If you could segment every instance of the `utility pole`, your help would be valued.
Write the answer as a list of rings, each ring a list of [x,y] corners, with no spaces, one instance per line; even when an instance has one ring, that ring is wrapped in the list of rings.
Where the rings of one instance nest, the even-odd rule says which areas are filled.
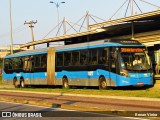
[[[31,30],[32,38],[32,42],[34,42],[34,37],[33,28],[34,26],[32,25],[37,23],[37,19],[36,22],[32,21],[28,22],[25,21],[24,25],[25,24],[29,24],[29,26]],[[35,46],[33,44],[33,49],[35,49]]]
[[[10,7],[10,44],[11,54],[13,54],[13,41],[12,28],[12,13],[11,4],[11,0],[9,1]]]

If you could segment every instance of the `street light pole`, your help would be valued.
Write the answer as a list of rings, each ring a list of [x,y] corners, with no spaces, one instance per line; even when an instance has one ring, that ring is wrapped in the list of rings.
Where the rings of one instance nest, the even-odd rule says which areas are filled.
[[[31,30],[32,40],[33,43],[34,41],[34,37],[33,28],[34,26],[32,25],[37,23],[37,19],[36,22],[32,21],[28,22],[25,21],[24,25],[25,24],[29,24],[31,26],[29,26]],[[35,49],[35,46],[33,44],[33,49]]]
[[[58,3],[59,2],[56,3],[52,1],[50,1],[50,3],[54,3],[57,9],[57,17],[58,29],[59,32],[59,8],[61,3],[65,3],[66,2],[62,2]]]
[[[9,0],[10,12],[10,44],[11,54],[13,54],[13,42],[12,29],[12,15],[11,4],[11,0]]]
[[[130,0],[130,6],[131,16],[133,16],[133,0]]]

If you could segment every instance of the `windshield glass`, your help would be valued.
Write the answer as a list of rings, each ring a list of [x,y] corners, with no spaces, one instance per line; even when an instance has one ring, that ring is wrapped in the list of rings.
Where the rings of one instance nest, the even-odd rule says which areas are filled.
[[[150,61],[148,56],[145,52],[145,48],[121,48],[121,68],[123,69],[132,70],[136,71],[134,70],[147,70],[151,69]]]

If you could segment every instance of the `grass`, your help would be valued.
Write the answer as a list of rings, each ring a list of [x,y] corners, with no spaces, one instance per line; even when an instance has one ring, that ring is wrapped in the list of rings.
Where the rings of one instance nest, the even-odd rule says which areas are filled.
[[[106,90],[90,89],[69,89],[53,88],[4,88],[2,89],[9,90],[16,90],[23,91],[40,92],[55,93],[59,93],[64,94],[62,93],[73,94],[79,94],[90,95],[94,95],[111,96],[120,96],[137,97],[141,97],[156,98],[160,98],[160,88],[159,86],[160,84],[156,84],[153,88],[142,89],[122,90],[123,89],[117,90],[112,90],[114,89]]]
[[[0,70],[2,70],[2,59],[0,59]],[[0,73],[0,86],[2,83],[2,75]]]
[[[0,85],[2,85],[2,75],[0,75]]]

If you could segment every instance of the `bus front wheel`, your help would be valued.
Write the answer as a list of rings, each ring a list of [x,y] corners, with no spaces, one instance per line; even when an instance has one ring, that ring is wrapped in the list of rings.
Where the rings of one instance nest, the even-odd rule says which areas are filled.
[[[107,83],[105,78],[104,77],[100,77],[99,80],[99,89],[106,89],[107,87]]]
[[[66,89],[66,88],[70,88],[69,87],[68,79],[67,78],[63,78],[63,83],[62,87]]]

